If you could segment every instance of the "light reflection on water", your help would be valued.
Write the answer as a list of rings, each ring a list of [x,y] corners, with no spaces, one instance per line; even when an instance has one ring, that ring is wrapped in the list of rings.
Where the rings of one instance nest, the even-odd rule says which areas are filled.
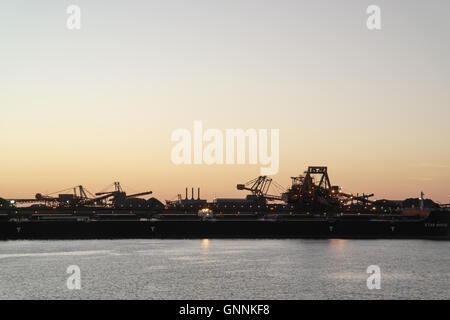
[[[202,248],[204,249],[208,249],[210,241],[209,239],[202,239]]]
[[[101,299],[111,298],[126,299],[377,299],[450,298],[450,264],[449,256],[450,242],[414,240],[234,240],[203,239],[199,240],[122,240],[64,241],[14,241],[0,242],[0,299],[20,298]],[[70,291],[64,286],[67,278],[66,269],[71,264],[79,265],[82,275],[82,291]],[[382,272],[382,288],[378,290],[368,290],[366,284],[367,276],[366,270],[369,265],[379,265]]]

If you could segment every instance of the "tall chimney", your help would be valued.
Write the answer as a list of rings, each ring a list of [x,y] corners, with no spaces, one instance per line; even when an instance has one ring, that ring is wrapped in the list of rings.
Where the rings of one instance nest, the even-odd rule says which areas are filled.
[[[420,210],[423,211],[424,209],[424,195],[423,191],[421,191],[420,202]]]
[[[192,200],[194,200],[194,189],[192,186]]]
[[[185,198],[187,201],[188,197],[188,189],[186,186],[186,196]]]
[[[200,200],[200,187],[198,187],[198,200]]]

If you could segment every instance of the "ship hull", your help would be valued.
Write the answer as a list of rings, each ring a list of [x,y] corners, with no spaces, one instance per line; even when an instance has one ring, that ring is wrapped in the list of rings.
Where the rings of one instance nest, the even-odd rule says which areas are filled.
[[[83,220],[79,221],[69,220],[32,221],[0,221],[0,240],[25,239],[112,239],[193,238],[346,238],[363,239],[367,238],[392,239],[412,238],[421,239],[450,239],[450,215],[438,212],[422,219],[383,219],[333,218],[271,219],[229,219],[225,220],[213,219],[204,220],[196,219],[150,219],[144,220],[132,219],[112,220]]]

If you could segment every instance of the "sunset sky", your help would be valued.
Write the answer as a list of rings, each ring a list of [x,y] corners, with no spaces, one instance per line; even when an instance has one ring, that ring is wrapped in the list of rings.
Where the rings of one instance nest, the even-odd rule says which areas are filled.
[[[401,199],[418,196],[423,189],[426,197],[445,203],[450,202],[450,1],[328,1],[247,0],[233,1],[179,0],[157,1],[57,1],[15,1],[0,2],[0,122],[1,134],[0,197],[33,197],[36,192],[48,193],[81,184],[93,193],[119,180],[129,192],[152,190],[159,200],[172,199],[186,187],[201,187],[203,196],[208,198],[245,195],[235,187],[259,175],[260,165],[176,165],[171,162],[171,133],[178,128],[193,129],[194,120],[201,120],[205,128],[280,129],[280,170],[273,178],[287,188],[291,177],[302,173],[308,165],[328,165],[332,184],[339,185],[347,192],[374,193],[376,198]],[[371,31],[366,28],[366,9],[371,3],[381,7],[382,30]],[[71,3],[81,7],[81,30],[68,30],[66,9]]]

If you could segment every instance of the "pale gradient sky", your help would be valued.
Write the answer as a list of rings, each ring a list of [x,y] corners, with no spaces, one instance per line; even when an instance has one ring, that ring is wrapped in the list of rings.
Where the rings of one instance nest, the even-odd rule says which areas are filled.
[[[80,184],[95,192],[117,179],[132,191],[151,189],[160,200],[172,199],[187,186],[200,186],[205,197],[245,195],[235,190],[235,185],[259,175],[259,165],[175,166],[170,160],[170,133],[177,128],[192,129],[193,120],[202,120],[205,128],[280,128],[280,172],[273,178],[283,185],[289,185],[291,176],[299,174],[309,165],[327,165],[333,182],[350,192],[373,192],[377,198],[417,197],[422,189],[429,198],[449,203],[450,187],[450,1],[324,1],[248,0],[86,1],[33,1],[5,0],[0,3],[0,122],[1,134],[0,197],[31,197],[37,192],[50,192]],[[66,7],[71,4],[80,5],[82,12],[82,28],[78,31],[66,30]],[[366,9],[371,3],[381,6],[382,31],[369,31],[366,27]]]

